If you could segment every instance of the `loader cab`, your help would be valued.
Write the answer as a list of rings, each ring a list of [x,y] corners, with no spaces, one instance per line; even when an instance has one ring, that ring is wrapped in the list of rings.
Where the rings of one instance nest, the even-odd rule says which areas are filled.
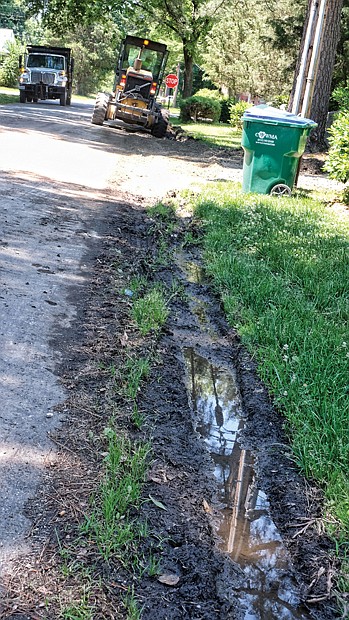
[[[126,74],[127,70],[132,67],[134,71],[142,72],[151,74],[153,83],[156,83],[156,91],[155,95],[157,95],[163,75],[167,59],[168,54],[166,45],[137,37],[127,36],[122,43],[116,73],[114,87],[114,92],[122,80],[122,76]]]

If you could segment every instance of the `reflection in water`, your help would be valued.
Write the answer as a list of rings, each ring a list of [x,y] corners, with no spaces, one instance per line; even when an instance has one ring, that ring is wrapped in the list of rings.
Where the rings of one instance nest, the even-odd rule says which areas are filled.
[[[266,496],[256,485],[252,453],[240,447],[239,436],[244,425],[244,421],[240,397],[234,376],[223,369],[215,367],[206,359],[196,354],[193,348],[184,348],[186,368],[187,386],[196,420],[196,429],[204,439],[208,447],[215,466],[215,476],[219,482],[222,517],[219,533],[222,542],[220,548],[243,568],[247,580],[239,597],[246,609],[244,620],[305,620],[307,616],[299,610],[297,593],[294,583],[289,575],[290,569],[289,561],[280,536],[269,514],[269,504]]]

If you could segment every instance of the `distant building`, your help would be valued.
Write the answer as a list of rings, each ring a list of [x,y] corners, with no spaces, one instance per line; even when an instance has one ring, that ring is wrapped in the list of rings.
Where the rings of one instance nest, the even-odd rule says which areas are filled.
[[[0,56],[4,55],[8,53],[7,44],[10,43],[14,43],[15,41],[14,31],[12,29],[6,28],[0,28]]]

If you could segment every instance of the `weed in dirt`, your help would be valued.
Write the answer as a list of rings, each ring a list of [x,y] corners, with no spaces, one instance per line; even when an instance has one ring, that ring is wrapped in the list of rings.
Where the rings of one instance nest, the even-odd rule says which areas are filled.
[[[147,468],[147,461],[150,450],[149,444],[134,444],[128,439],[123,436],[119,437],[112,422],[105,430],[105,437],[108,442],[108,450],[105,459],[105,474],[93,501],[93,510],[81,527],[81,532],[95,542],[102,557],[107,561],[114,555],[127,564],[126,552],[137,538],[137,529],[135,524],[129,516],[130,509],[139,506],[141,490]]]
[[[132,413],[132,421],[134,425],[135,425],[137,429],[141,429],[144,423],[144,415],[140,411],[136,403],[134,403]]]
[[[130,281],[129,288],[131,289],[135,296],[138,296],[142,291],[146,289],[147,285],[147,280],[145,277],[141,276],[134,276]]]
[[[296,459],[305,475],[318,481],[324,490],[328,512],[345,532],[349,532],[349,484],[347,472],[349,453],[348,415],[349,411],[348,373],[349,369],[349,340],[347,327],[349,315],[349,220],[332,213],[323,202],[299,196],[283,200],[261,195],[244,194],[233,184],[215,184],[193,200],[194,214],[202,222],[205,267],[222,299],[229,323],[237,329],[243,342],[257,360],[260,375],[273,395],[276,403],[286,417]]]
[[[164,202],[159,202],[154,205],[150,206],[147,210],[149,216],[157,219],[167,223],[173,221],[175,217],[175,205],[169,202],[163,203]]]
[[[136,322],[141,335],[146,335],[152,331],[159,332],[166,321],[169,313],[162,288],[161,286],[156,286],[145,294],[144,297],[135,300],[132,309],[132,314],[133,318]]]
[[[142,380],[148,376],[150,371],[150,362],[148,358],[136,358],[132,357],[132,358],[127,359],[122,370],[123,382],[122,391],[125,397],[133,401],[136,399],[139,389]]]
[[[127,613],[127,620],[141,620],[141,610],[135,597],[134,588],[129,590],[129,591],[123,602]]]
[[[94,607],[90,603],[90,593],[91,583],[82,586],[82,593],[79,599],[68,604],[60,603],[61,610],[59,616],[60,620],[92,620],[94,613]]]

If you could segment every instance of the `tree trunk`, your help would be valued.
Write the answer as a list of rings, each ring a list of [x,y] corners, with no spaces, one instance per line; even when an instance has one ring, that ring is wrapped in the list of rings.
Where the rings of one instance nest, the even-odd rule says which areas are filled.
[[[336,52],[340,34],[341,15],[343,0],[327,0],[324,29],[323,33],[321,50],[309,117],[317,123],[318,127],[311,134],[308,143],[308,147],[312,150],[323,150],[327,148],[326,144],[325,135],[332,79]],[[294,96],[296,80],[300,64],[301,59],[312,0],[309,0],[307,14],[294,82],[290,100],[290,104],[289,109],[291,109]]]
[[[189,97],[192,95],[193,79],[193,59],[192,55],[183,42],[184,66],[184,75],[183,92],[182,94],[184,99]]]

